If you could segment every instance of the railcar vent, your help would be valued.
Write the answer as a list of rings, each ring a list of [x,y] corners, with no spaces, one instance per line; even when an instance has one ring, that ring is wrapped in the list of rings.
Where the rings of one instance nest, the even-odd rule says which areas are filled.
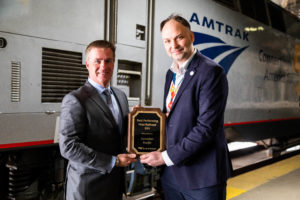
[[[42,48],[42,103],[50,102],[54,103],[57,102],[61,102],[64,95],[73,90],[78,88],[85,83],[88,76],[88,73],[84,65],[82,65],[82,53],[78,52],[67,51],[47,48]]]
[[[11,64],[11,102],[20,102],[20,96],[21,78],[21,64],[20,62],[16,62],[12,61]]]

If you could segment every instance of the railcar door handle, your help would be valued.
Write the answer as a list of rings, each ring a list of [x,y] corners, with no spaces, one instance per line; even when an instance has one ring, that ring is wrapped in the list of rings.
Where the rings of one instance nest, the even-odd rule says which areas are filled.
[[[54,114],[57,112],[55,110],[49,111],[51,110],[47,110],[46,112],[45,110],[45,114],[49,115]]]

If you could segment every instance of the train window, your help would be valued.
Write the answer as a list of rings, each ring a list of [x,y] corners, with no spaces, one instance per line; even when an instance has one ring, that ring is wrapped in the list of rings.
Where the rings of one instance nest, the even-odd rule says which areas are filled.
[[[300,19],[293,15],[287,12],[285,12],[284,16],[286,28],[286,33],[287,33],[299,39],[300,39]]]
[[[242,14],[246,15],[252,18],[265,24],[269,25],[268,18],[266,12],[266,10],[265,1],[259,0],[251,0],[253,1],[245,0],[240,0],[240,7]]]
[[[237,1],[235,0],[215,0],[216,2],[222,4],[222,5],[227,7],[233,10],[238,10],[237,7]]]
[[[284,20],[283,15],[283,9],[279,6],[275,4],[274,3],[269,1],[268,3],[268,7],[271,23],[272,27],[279,30],[283,32],[286,32]]]
[[[137,103],[139,103],[141,96],[141,83],[142,67],[142,63],[132,61],[128,60],[118,60],[117,80],[117,84],[119,88],[123,90],[126,94],[128,98],[128,100],[133,101],[137,101]]]
[[[300,20],[296,15],[272,2],[268,2],[268,6],[270,15],[271,16],[272,24],[273,27],[281,31],[285,32],[290,35],[297,38],[300,38],[300,33],[299,35],[300,29]]]
[[[42,48],[42,96],[41,98],[43,103],[48,102],[57,103],[61,102],[64,95],[73,90],[78,88],[85,83],[88,76],[88,72],[85,67],[82,63],[82,53],[78,52],[67,51],[55,49],[46,48]]]

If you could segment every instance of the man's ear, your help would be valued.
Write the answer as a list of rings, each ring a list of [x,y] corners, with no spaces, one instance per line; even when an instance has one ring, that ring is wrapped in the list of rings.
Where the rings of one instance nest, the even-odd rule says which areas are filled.
[[[86,68],[89,69],[89,64],[86,59],[85,64]]]
[[[195,35],[194,37],[194,32],[192,31],[190,31],[192,42],[193,43],[194,43]]]

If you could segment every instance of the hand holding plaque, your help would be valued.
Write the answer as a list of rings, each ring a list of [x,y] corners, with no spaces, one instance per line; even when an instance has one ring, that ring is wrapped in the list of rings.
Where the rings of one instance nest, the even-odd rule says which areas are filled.
[[[128,153],[134,153],[139,155],[147,153],[154,151],[165,151],[165,114],[161,112],[160,108],[150,108],[136,107],[133,111],[129,113],[128,136]]]

